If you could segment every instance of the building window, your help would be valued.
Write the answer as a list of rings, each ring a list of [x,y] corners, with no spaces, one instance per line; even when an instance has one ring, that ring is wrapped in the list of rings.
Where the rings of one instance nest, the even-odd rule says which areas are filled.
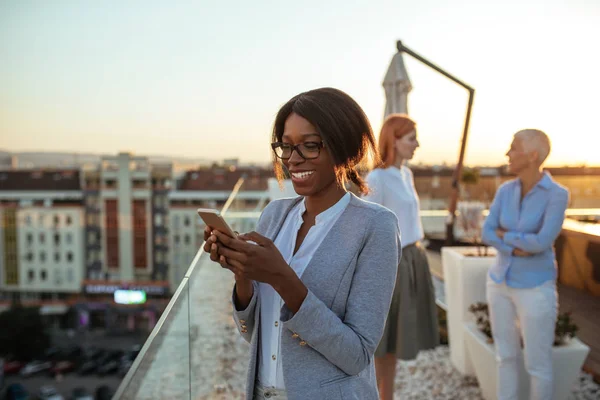
[[[68,252],[67,255],[67,260],[68,262],[72,262],[73,260],[73,254],[72,252]]]
[[[74,277],[72,268],[68,268],[66,272],[67,272],[67,282],[72,283],[74,281]]]
[[[71,216],[67,216],[66,219],[66,225],[69,226],[72,224],[72,218]]]
[[[175,244],[179,244],[180,238],[180,236],[176,234],[175,236],[174,234],[174,240]]]
[[[41,244],[44,244],[45,242],[45,235],[44,233],[40,233],[39,236],[39,240]]]
[[[26,256],[26,260],[30,262],[33,262],[34,256],[33,257],[33,252],[28,252]]]
[[[32,245],[33,241],[33,234],[29,233],[27,235],[27,243],[28,245]]]
[[[55,215],[54,218],[54,226],[57,227],[58,227],[60,223],[60,219],[59,215]]]
[[[41,263],[45,262],[46,258],[46,256],[45,252],[40,252],[40,262],[43,262]]]
[[[175,215],[174,218],[174,226],[177,230],[179,228],[180,224],[180,217],[179,215]]]
[[[73,234],[71,233],[66,233],[66,243],[68,244],[72,244],[73,240]]]
[[[186,234],[184,237],[184,243],[187,245],[191,244],[190,243],[190,235]]]
[[[56,263],[60,262],[60,253],[56,252],[55,255],[55,257],[54,258]]]
[[[28,269],[28,280],[29,282],[33,282],[35,273],[34,274],[34,270],[30,269],[29,271]]]
[[[185,216],[184,219],[184,224],[187,228],[190,224],[190,220],[189,216]]]
[[[57,269],[54,271],[55,279],[55,284],[60,285],[62,282],[61,270]]]
[[[24,218],[25,225],[27,226],[31,226],[32,223],[32,219],[30,215],[26,215]]]
[[[163,225],[163,216],[160,214],[155,214],[155,226],[160,227]]]
[[[59,233],[55,233],[54,236],[54,242],[56,246],[59,246],[60,244],[60,235]]]
[[[47,273],[45,269],[42,269],[40,274],[42,282],[43,281],[45,281],[47,277]]]
[[[95,233],[90,231],[89,233],[88,231],[88,244],[95,244],[96,242],[96,235]]]
[[[44,225],[44,215],[42,214],[41,213],[38,217],[38,225],[41,227],[45,226]]]

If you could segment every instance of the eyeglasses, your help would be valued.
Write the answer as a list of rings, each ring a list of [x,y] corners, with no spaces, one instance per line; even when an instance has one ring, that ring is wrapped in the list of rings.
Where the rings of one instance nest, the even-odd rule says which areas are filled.
[[[305,160],[309,160],[318,158],[320,154],[320,149],[324,147],[324,142],[305,142],[297,145],[293,145],[288,143],[274,142],[271,146],[277,157],[284,160],[288,160],[291,156],[294,150]]]

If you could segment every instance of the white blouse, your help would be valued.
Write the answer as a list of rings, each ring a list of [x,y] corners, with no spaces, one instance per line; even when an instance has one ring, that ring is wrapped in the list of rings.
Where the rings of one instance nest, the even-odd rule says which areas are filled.
[[[306,209],[304,200],[298,203],[289,213],[274,243],[283,257],[300,278],[316,251],[328,233],[350,202],[351,197],[350,193],[346,193],[336,204],[316,216],[315,225],[311,227],[298,251],[293,255],[298,232],[303,223],[303,215]],[[268,387],[274,387],[278,389],[286,389],[283,377],[281,359],[281,331],[280,310],[283,305],[283,301],[277,292],[269,284],[259,283],[260,311],[260,334],[258,379],[261,385]]]
[[[385,169],[375,169],[368,174],[366,179],[371,192],[369,195],[364,196],[364,199],[384,206],[394,212],[398,218],[398,222],[401,235],[402,248],[407,246],[423,239],[424,235],[423,229],[419,213],[420,209],[419,198],[414,185],[414,181],[412,172],[406,165],[399,168],[392,166]]]

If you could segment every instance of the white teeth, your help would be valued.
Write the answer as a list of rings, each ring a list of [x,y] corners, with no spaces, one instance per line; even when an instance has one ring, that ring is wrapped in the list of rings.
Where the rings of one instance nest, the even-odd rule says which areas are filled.
[[[292,173],[292,176],[295,178],[300,179],[304,179],[308,177],[314,173],[314,171],[309,171],[305,172],[300,172]]]

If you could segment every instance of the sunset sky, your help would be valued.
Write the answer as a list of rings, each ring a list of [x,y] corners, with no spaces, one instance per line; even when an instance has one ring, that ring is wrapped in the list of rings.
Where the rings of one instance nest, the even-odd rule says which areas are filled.
[[[364,107],[376,133],[381,125],[385,99],[381,83],[398,40],[474,87],[476,92],[466,163],[471,164],[501,164],[514,132],[531,126],[546,131],[554,143],[549,165],[581,164],[600,165],[600,52],[594,49],[600,36],[600,2],[596,0],[532,0],[484,1],[480,0],[312,1],[297,2],[259,1],[216,2],[212,1],[24,1],[0,0],[0,149],[12,151],[61,151],[103,153],[130,152],[216,159],[237,158],[248,163],[269,160],[270,129],[278,107],[298,92],[329,85],[346,91]],[[455,162],[468,98],[466,91],[413,59],[404,56],[414,89],[409,97],[409,112],[418,123],[421,146],[414,161],[430,163]]]

